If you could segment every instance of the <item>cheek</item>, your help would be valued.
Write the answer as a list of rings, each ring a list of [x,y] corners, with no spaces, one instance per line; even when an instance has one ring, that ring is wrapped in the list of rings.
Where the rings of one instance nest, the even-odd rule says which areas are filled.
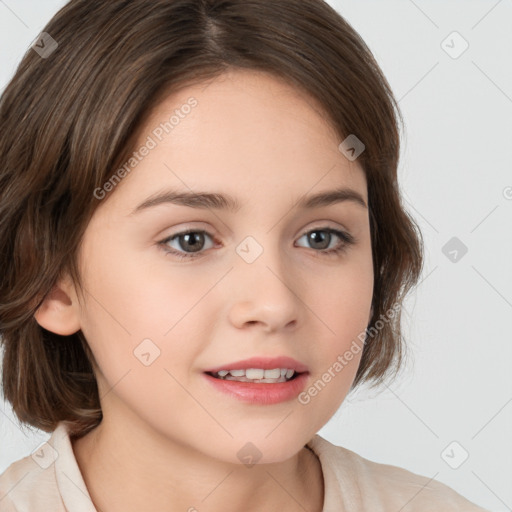
[[[342,262],[334,272],[331,268],[328,272],[316,274],[307,291],[307,303],[315,314],[323,321],[327,337],[331,336],[333,340],[333,345],[341,348],[354,337],[367,327],[372,300],[374,283],[373,267],[371,257],[367,257],[369,253],[359,253],[348,261]]]
[[[148,249],[152,254],[152,258],[132,252],[117,251],[111,246],[105,246],[100,257],[92,257],[90,253],[84,273],[87,291],[86,323],[97,324],[98,329],[112,332],[113,329],[122,336],[129,335],[134,338],[155,337],[160,338],[191,309],[201,293],[205,293],[207,286],[203,279],[195,273],[178,271],[170,272],[166,265],[164,253],[158,254],[157,249]]]
[[[133,372],[145,368],[144,362],[154,361],[150,366],[165,368],[183,373],[190,363],[199,347],[185,340],[190,340],[200,327],[197,316],[202,307],[198,303],[216,281],[196,272],[184,271],[175,267],[172,273],[165,264],[164,256],[157,262],[117,253],[110,247],[104,247],[100,258],[89,253],[84,274],[84,281],[86,292],[86,302],[82,315],[82,330],[94,354],[99,367],[111,385],[128,371]],[[141,375],[142,381],[146,378],[147,372]]]
[[[363,256],[344,265],[340,264],[339,271],[314,281],[309,290],[307,303],[318,319],[318,326],[315,330],[319,334],[316,340],[317,350],[314,356],[318,362],[319,371],[314,377],[315,384],[308,394],[312,402],[322,403],[326,421],[335,412],[348,392],[360,363],[365,335],[368,324],[373,292],[373,271],[371,258]]]

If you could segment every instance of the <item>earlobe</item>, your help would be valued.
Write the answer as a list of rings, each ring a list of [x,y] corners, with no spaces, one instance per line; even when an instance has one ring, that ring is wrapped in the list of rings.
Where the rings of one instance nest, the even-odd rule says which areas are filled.
[[[40,326],[51,332],[61,335],[71,335],[81,329],[80,322],[79,311],[73,286],[68,279],[63,279],[56,283],[34,315],[34,317]]]

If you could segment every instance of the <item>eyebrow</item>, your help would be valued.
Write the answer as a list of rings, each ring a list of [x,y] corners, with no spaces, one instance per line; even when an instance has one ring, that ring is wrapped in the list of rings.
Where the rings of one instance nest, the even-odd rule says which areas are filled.
[[[151,196],[136,207],[129,215],[132,215],[156,206],[169,203],[193,208],[202,209],[228,210],[234,212],[240,209],[241,203],[234,197],[228,194],[212,192],[192,192],[173,190],[165,190]],[[295,206],[301,209],[309,209],[322,207],[348,201],[361,206],[367,209],[367,206],[362,196],[355,190],[348,188],[338,188],[302,197]]]

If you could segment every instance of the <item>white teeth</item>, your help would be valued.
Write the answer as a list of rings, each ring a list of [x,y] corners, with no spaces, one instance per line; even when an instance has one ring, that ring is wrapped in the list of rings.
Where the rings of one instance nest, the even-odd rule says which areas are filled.
[[[281,377],[278,379],[249,379],[245,377],[233,377],[229,375],[222,379],[220,380],[230,380],[239,382],[260,383],[282,383],[287,382],[286,378],[285,377]]]
[[[260,381],[265,380],[283,382],[290,379],[295,373],[295,369],[277,368],[268,370],[252,368],[248,369],[230,370],[221,370],[216,373],[217,376],[224,379],[233,380],[240,378],[243,381],[251,381],[249,380]]]
[[[281,370],[278,368],[270,370],[265,370],[264,373],[264,377],[262,378],[269,379],[276,379],[280,378],[281,374]],[[248,376],[246,372],[246,376],[250,379],[249,374]]]
[[[258,379],[262,379],[264,378],[265,370],[261,369],[251,369],[253,368],[245,370],[245,376],[249,379],[253,379],[251,380]]]

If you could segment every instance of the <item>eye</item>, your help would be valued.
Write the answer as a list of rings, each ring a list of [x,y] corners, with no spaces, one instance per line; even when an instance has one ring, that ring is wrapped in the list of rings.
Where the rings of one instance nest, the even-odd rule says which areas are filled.
[[[166,253],[175,256],[179,259],[192,258],[197,258],[202,256],[206,238],[214,239],[213,235],[203,230],[195,230],[191,229],[186,231],[175,234],[163,240],[158,243]],[[308,243],[322,255],[337,255],[347,250],[352,245],[357,242],[353,236],[349,233],[328,227],[316,228],[305,233],[300,238],[306,237]],[[340,240],[330,248],[332,241],[337,239]],[[169,243],[174,243],[176,247],[169,249]],[[205,248],[210,248],[214,245],[213,244]]]
[[[345,251],[356,242],[355,238],[351,235],[349,233],[328,227],[324,227],[320,228],[316,228],[305,233],[301,238],[306,237],[307,241],[311,244],[313,249],[319,249],[320,254],[329,255],[337,255]],[[334,244],[334,246],[327,250],[334,238],[338,238],[339,242]]]
[[[178,233],[159,242],[165,252],[181,258],[195,258],[202,254],[198,253],[204,247],[205,235],[213,240],[213,236],[204,230],[188,230],[183,232]],[[190,253],[168,248],[168,243],[175,241],[179,247],[186,250],[191,249]]]

